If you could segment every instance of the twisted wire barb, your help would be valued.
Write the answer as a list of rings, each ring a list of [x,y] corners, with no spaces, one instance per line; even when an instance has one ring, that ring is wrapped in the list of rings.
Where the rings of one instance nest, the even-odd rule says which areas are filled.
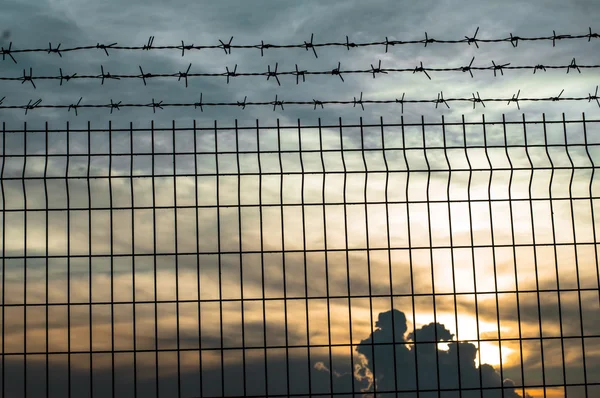
[[[258,49],[263,57],[265,49],[302,48],[311,53],[318,59],[317,47],[346,47],[348,51],[352,48],[375,46],[385,47],[386,54],[390,46],[412,44],[424,44],[425,48],[429,44],[450,44],[467,43],[470,47],[472,43],[479,49],[479,43],[494,43],[509,42],[515,49],[520,41],[551,41],[554,48],[557,40],[574,40],[587,38],[589,43],[592,38],[599,38],[600,34],[592,32],[591,26],[588,33],[576,35],[566,34],[557,35],[554,29],[552,36],[529,37],[515,36],[511,33],[509,37],[501,38],[482,39],[476,37],[479,31],[478,26],[473,36],[466,36],[462,39],[435,39],[430,37],[426,31],[424,39],[403,40],[390,40],[386,36],[385,41],[356,43],[351,41],[346,34],[346,42],[334,42],[314,43],[314,34],[311,34],[310,41],[305,41],[301,44],[276,44],[266,43],[262,39],[260,44],[248,45],[232,45],[233,35],[228,42],[218,39],[219,44],[207,45],[185,45],[183,39],[179,45],[153,46],[155,36],[150,36],[146,44],[139,46],[117,46],[118,43],[104,44],[98,43],[94,45],[80,46],[60,49],[61,42],[54,49],[51,42],[47,48],[12,49],[12,40],[7,48],[0,47],[3,60],[8,56],[13,62],[18,63],[12,54],[35,52],[43,52],[49,54],[57,54],[61,58],[63,53],[96,49],[101,50],[109,57],[109,50],[140,50],[144,51],[157,50],[181,50],[182,58],[185,54],[185,50],[195,50],[216,49],[223,50],[227,56],[231,53],[232,49]]]
[[[443,98],[443,92],[438,93],[436,99],[405,99],[405,92],[400,99],[376,100],[365,100],[361,91],[359,98],[354,97],[350,100],[317,100],[313,98],[312,101],[285,101],[276,96],[274,101],[262,101],[255,102],[247,101],[247,95],[243,101],[229,102],[204,102],[202,92],[200,96],[200,101],[192,103],[170,103],[156,102],[152,97],[152,102],[145,104],[115,102],[111,99],[109,104],[81,104],[82,96],[76,104],[63,105],[59,104],[40,105],[43,100],[39,99],[35,102],[29,101],[28,105],[3,105],[4,97],[0,98],[0,109],[25,109],[26,115],[29,110],[40,108],[65,108],[69,111],[73,108],[77,116],[78,108],[109,108],[112,112],[123,107],[151,107],[155,114],[157,108],[162,110],[166,107],[190,107],[199,108],[203,112],[205,106],[236,106],[244,109],[248,106],[273,106],[274,112],[278,106],[284,111],[283,104],[298,105],[311,105],[315,111],[318,105],[323,109],[326,104],[359,106],[364,110],[364,104],[389,104],[396,103],[400,104],[403,113],[405,103],[434,103],[437,109],[439,104],[443,104],[450,108],[449,102],[469,102],[473,104],[473,110],[478,102],[485,108],[485,102],[502,102],[507,101],[507,105],[514,101],[520,111],[520,102],[546,102],[569,101],[595,101],[600,108],[600,101],[598,95],[598,85],[594,94],[588,93],[587,97],[561,97],[564,92],[564,88],[557,96],[530,98],[519,98],[520,90],[510,98],[481,98],[479,92],[470,98]]]

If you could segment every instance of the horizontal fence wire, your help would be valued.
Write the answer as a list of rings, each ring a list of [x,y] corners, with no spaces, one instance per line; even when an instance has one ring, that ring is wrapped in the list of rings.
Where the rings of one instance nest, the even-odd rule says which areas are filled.
[[[530,397],[593,397],[599,394],[600,278],[595,217],[600,207],[596,170],[600,161],[599,119],[560,120],[538,120],[462,121],[407,123],[368,123],[308,124],[233,126],[206,125],[130,127],[86,128],[49,128],[2,126],[2,164],[0,172],[2,215],[2,372],[2,396],[173,396],[184,397],[383,396]]]
[[[429,44],[452,44],[465,43],[469,45],[473,44],[479,49],[478,43],[500,43],[505,42],[510,43],[515,49],[520,41],[551,41],[554,48],[557,40],[574,40],[587,38],[589,43],[592,38],[600,38],[599,33],[593,33],[589,26],[589,33],[576,35],[566,34],[557,35],[554,30],[552,36],[531,37],[515,36],[510,32],[510,37],[490,39],[478,39],[477,35],[479,31],[479,26],[472,37],[466,36],[462,39],[432,39],[425,31],[425,38],[416,40],[390,40],[386,37],[385,41],[360,43],[350,42],[348,35],[345,42],[314,43],[314,34],[311,34],[310,41],[299,44],[269,44],[261,40],[261,44],[247,45],[240,45],[232,44],[233,36],[226,42],[219,39],[220,44],[210,45],[185,45],[183,39],[180,46],[154,46],[155,36],[150,36],[146,44],[139,46],[118,46],[117,43],[82,46],[61,49],[61,42],[54,47],[50,42],[48,48],[26,49],[12,49],[12,42],[10,42],[8,48],[0,47],[3,60],[10,58],[14,63],[18,63],[12,54],[37,52],[51,54],[56,54],[61,58],[63,53],[88,50],[101,50],[109,57],[109,50],[133,51],[138,50],[144,51],[157,50],[180,50],[183,58],[186,50],[196,50],[215,49],[222,50],[227,54],[231,54],[231,49],[258,49],[264,57],[264,49],[271,49],[296,48],[310,51],[318,58],[316,49],[324,47],[345,47],[349,50],[353,48],[378,46],[385,47],[386,54],[390,46],[412,44],[424,44],[425,48]]]
[[[190,73],[191,63],[185,72],[167,73],[145,73],[139,65],[140,74],[131,75],[125,74],[113,74],[104,71],[104,67],[100,65],[101,73],[96,75],[88,75],[75,73],[64,75],[60,67],[58,76],[33,76],[33,68],[29,68],[29,75],[23,68],[23,76],[15,77],[0,76],[0,81],[18,81],[22,83],[29,82],[36,89],[34,79],[41,80],[60,80],[60,86],[65,82],[82,79],[95,80],[100,80],[103,86],[105,79],[119,80],[124,79],[141,79],[144,85],[147,85],[146,79],[165,78],[175,78],[179,81],[183,80],[188,88],[188,78],[197,77],[226,77],[227,85],[233,78],[242,77],[266,76],[267,80],[272,79],[281,87],[279,76],[296,76],[296,84],[306,81],[306,76],[313,75],[327,75],[339,77],[341,81],[345,82],[343,75],[348,74],[366,74],[375,76],[381,74],[409,72],[413,74],[422,71],[430,81],[431,77],[428,72],[469,72],[470,76],[474,79],[473,71],[482,70],[492,70],[496,78],[498,71],[502,77],[505,70],[533,70],[534,75],[538,70],[545,72],[549,69],[559,69],[566,70],[567,75],[571,70],[577,70],[580,74],[582,69],[598,69],[600,65],[578,65],[574,57],[569,65],[546,65],[540,64],[534,65],[512,66],[508,63],[504,64],[496,64],[493,60],[490,66],[473,66],[474,56],[467,66],[448,68],[424,68],[423,63],[413,68],[382,68],[380,59],[376,68],[372,63],[370,69],[358,70],[341,70],[341,61],[336,68],[324,71],[317,71],[299,70],[297,63],[294,71],[278,71],[278,63],[272,68],[269,64],[266,72],[237,72],[237,63],[230,72],[229,67],[225,67],[226,71],[222,73]]]
[[[247,101],[247,95],[243,101],[229,102],[203,102],[203,96],[201,92],[199,101],[190,103],[166,103],[162,101],[156,102],[153,97],[151,103],[141,104],[122,103],[122,101],[115,102],[111,99],[109,104],[81,104],[82,96],[77,103],[58,105],[41,105],[42,99],[36,101],[30,100],[26,105],[3,105],[3,101],[6,97],[0,98],[0,109],[24,109],[26,115],[30,110],[45,108],[67,109],[67,111],[74,110],[77,116],[79,108],[109,108],[111,113],[122,108],[151,108],[155,114],[157,109],[161,110],[165,107],[193,107],[203,112],[205,107],[240,107],[244,109],[248,106],[273,106],[273,112],[278,108],[285,110],[284,105],[304,105],[313,106],[313,111],[319,107],[324,110],[324,105],[351,105],[355,108],[358,104],[364,112],[364,104],[400,104],[402,114],[406,103],[430,103],[435,104],[435,108],[442,104],[450,108],[449,102],[472,102],[474,110],[476,104],[481,104],[485,109],[485,102],[506,102],[509,106],[513,101],[520,111],[519,101],[530,102],[584,101],[589,103],[595,101],[600,108],[600,101],[598,95],[598,85],[594,94],[588,93],[588,97],[561,97],[564,89],[556,96],[552,97],[524,98],[519,98],[520,90],[510,98],[481,98],[478,91],[476,97],[474,93],[472,98],[444,98],[443,91],[437,94],[437,99],[406,99],[404,94],[400,99],[376,100],[369,100],[363,99],[363,94],[348,101],[340,100],[326,100],[296,101],[279,100],[277,94],[274,101],[258,102]]]

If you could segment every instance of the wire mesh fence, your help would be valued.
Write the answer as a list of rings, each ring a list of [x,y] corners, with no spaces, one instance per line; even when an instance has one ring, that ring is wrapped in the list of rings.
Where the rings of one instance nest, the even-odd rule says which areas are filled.
[[[302,124],[229,126],[210,125],[122,126],[53,129],[3,126],[1,183],[2,203],[2,396],[33,396],[209,396],[554,397],[592,397],[600,394],[600,306],[598,248],[595,221],[600,207],[596,169],[600,159],[599,120],[586,120],[584,113],[579,120],[534,120],[456,121],[377,123]]]

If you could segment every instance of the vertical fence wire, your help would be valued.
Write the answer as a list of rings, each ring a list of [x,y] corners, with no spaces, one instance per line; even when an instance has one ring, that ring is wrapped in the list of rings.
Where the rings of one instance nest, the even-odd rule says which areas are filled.
[[[473,225],[473,215],[472,206],[468,206],[470,240],[471,254],[471,260],[473,268],[474,293],[476,326],[476,331],[477,341],[481,338],[480,324],[478,318],[480,313],[479,306],[479,296],[477,286],[477,276],[475,248],[475,243]],[[471,196],[472,190],[473,167],[467,150],[467,143],[466,126],[464,118],[462,114],[462,126],[465,157],[468,165],[469,173],[469,177],[467,185],[467,200],[470,204],[472,200]],[[478,374],[480,388],[483,384],[482,373],[480,371]],[[478,363],[480,370],[481,368],[481,356],[478,356]],[[477,346],[480,346],[479,340]]]
[[[2,244],[2,266],[2,332],[2,373],[1,378],[3,395],[5,395],[6,388],[5,377],[6,362],[5,359],[5,345],[6,321],[5,310],[6,272],[6,213],[3,212],[2,222],[3,223]],[[3,180],[5,171],[5,161],[3,160],[2,165],[1,176],[2,178],[0,187],[2,192],[2,207],[3,211],[6,209],[6,198]],[[5,122],[3,122],[3,159],[6,159],[6,129]]]
[[[559,311],[559,318],[560,338],[562,365],[563,393],[567,395],[566,378],[565,353],[563,324],[562,315],[562,307],[560,291],[560,278],[558,265],[559,261],[558,252],[556,244],[556,229],[554,221],[554,217],[551,217],[551,223],[553,248],[554,254],[555,272],[557,284],[558,295],[557,295]],[[534,263],[536,276],[536,284],[538,281],[538,257],[535,249],[536,245],[536,230],[534,220],[533,200],[531,200],[533,179],[533,171],[529,183],[529,187],[530,201],[529,199],[532,234]],[[544,125],[544,140],[547,158],[552,167],[548,192],[550,211],[554,215],[554,210],[552,202],[552,184],[555,174],[554,164],[548,150],[548,137],[545,122]],[[523,114],[523,134],[526,146],[527,144],[526,125],[525,116]],[[533,166],[527,147],[525,146],[528,162]],[[538,313],[541,319],[541,305],[538,300]],[[542,374],[545,378],[545,365],[542,360]],[[543,344],[540,344],[540,352],[543,357]]]
[[[512,220],[514,220],[512,189],[514,174],[514,167],[508,151],[508,140],[506,128],[506,120],[504,114],[502,118],[503,134],[503,139],[506,158],[509,164],[510,172],[508,195],[509,214],[511,222],[510,225],[512,252],[512,257],[511,259],[514,265],[515,285],[515,293],[517,318],[518,336],[519,346],[520,372],[521,380],[525,381],[524,372],[523,347],[521,315],[521,308],[518,290],[519,283],[517,262],[515,229]],[[523,397],[525,397],[525,384],[523,381],[521,392]]]
[[[587,372],[586,353],[584,343],[584,326],[583,313],[582,315],[583,308],[581,296],[581,275],[579,269],[578,243],[577,240],[575,217],[574,213],[573,182],[575,174],[574,163],[568,148],[568,140],[565,116],[563,113],[563,135],[565,143],[567,156],[572,169],[570,174],[569,189],[571,222],[571,226],[573,231],[574,257],[574,261],[576,277],[578,302],[579,321],[581,341],[583,372],[584,388],[587,388]]]
[[[202,347],[202,335],[201,308],[201,296],[200,285],[201,281],[200,274],[200,257],[199,222],[199,214],[198,177],[198,161],[196,153],[198,150],[198,144],[197,135],[196,120],[194,120],[193,127],[194,166],[194,186],[195,228],[195,241],[196,253],[195,257],[196,261],[197,285],[197,301],[198,323],[198,347]],[[198,383],[200,396],[202,396],[203,388],[203,377],[202,354],[202,350],[198,349],[198,361],[199,365],[198,372]]]
[[[389,169],[385,151],[385,139],[383,119],[381,115],[380,120],[381,139],[382,149],[382,155],[385,167],[386,175],[384,192],[385,198],[385,209],[386,219],[390,220],[389,211],[389,199],[388,195],[389,183]],[[393,273],[391,251],[390,228],[389,223],[386,223],[387,253],[388,270],[389,274],[390,308],[394,309],[394,299],[393,294],[394,290],[392,277]],[[393,352],[393,364],[394,386],[394,390],[398,392],[398,381],[396,376],[397,372],[396,336],[395,313],[392,311],[392,341],[391,348]],[[347,215],[344,213],[345,222],[346,250],[348,249],[348,244],[347,237],[348,233],[347,226]],[[353,359],[352,350],[351,351],[351,359],[353,364]],[[355,392],[353,382],[353,393]],[[343,148],[341,151],[343,157]],[[344,197],[344,203],[347,201]],[[348,295],[350,296],[350,291],[348,291]],[[350,337],[350,341],[352,342],[352,337]],[[343,181],[347,181],[345,177]],[[346,204],[344,204],[344,208],[346,208]],[[343,171],[346,171],[345,166]]]
[[[49,303],[49,214],[48,210],[45,214],[45,298],[45,302]],[[45,334],[46,339],[45,344],[46,350],[45,359],[46,371],[45,375],[46,383],[45,389],[47,398],[49,395],[49,350],[49,330],[48,326],[49,320],[49,306],[45,307],[45,319],[46,323]],[[49,140],[48,125],[48,121],[45,124],[45,151],[44,176],[45,208],[49,210],[48,182],[47,178],[48,168],[48,144]],[[90,207],[89,213],[90,225],[92,216],[91,205],[91,195],[89,189],[90,179],[89,174],[91,157],[88,157],[88,196],[89,200],[88,203]],[[89,253],[90,271],[92,262],[91,253],[91,243],[92,241],[90,233],[89,238]],[[91,315],[92,301],[90,299],[90,317]],[[92,338],[92,333],[90,330],[90,341]],[[90,153],[90,146],[88,146],[88,153]],[[5,228],[3,228],[3,237],[5,233]],[[90,372],[92,372],[92,367],[90,363]],[[88,133],[90,126],[88,121]],[[90,285],[91,283],[91,271],[90,273]],[[7,209],[4,205],[2,209]],[[4,366],[3,368],[3,376],[4,374]],[[3,306],[5,302],[3,299]],[[92,388],[92,382],[91,384],[90,388]],[[91,289],[90,296],[91,298]]]
[[[459,336],[458,325],[459,325],[456,281],[456,270],[455,266],[454,253],[451,253],[450,258],[451,263],[452,279],[453,307],[454,305],[454,323],[456,330],[456,339],[459,340]],[[444,158],[449,171],[452,168],[448,157],[447,142],[445,123],[445,119],[442,115],[442,130]],[[457,371],[457,381],[459,398],[462,398],[463,394],[462,389],[460,350],[457,350],[457,360],[458,364]],[[450,247],[454,247],[453,240],[453,233],[451,211],[451,202],[448,200],[447,204],[449,228],[449,239]],[[449,200],[450,196],[451,173],[449,172],[446,188],[446,196]]]
[[[410,282],[411,290],[410,288],[412,303],[411,302],[412,316],[412,321],[413,325],[417,325],[416,316],[415,292],[414,273],[414,266],[412,250],[408,250],[410,271]],[[410,173],[407,173],[407,180],[405,188],[406,209],[407,223],[407,234],[408,246],[409,248],[413,247],[412,242],[409,195],[410,177]],[[415,355],[414,353],[415,364],[415,386],[417,398],[420,398],[420,388],[419,379],[418,344],[413,344]],[[402,139],[402,148],[406,148],[406,141],[404,117],[401,117]],[[404,161],[407,169],[409,169],[409,164],[406,151],[403,152]]]

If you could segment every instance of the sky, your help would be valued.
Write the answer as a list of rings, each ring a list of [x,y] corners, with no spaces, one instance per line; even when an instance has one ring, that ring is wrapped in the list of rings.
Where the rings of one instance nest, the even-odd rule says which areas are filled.
[[[2,157],[2,244],[3,306],[4,395],[46,394],[46,367],[49,373],[49,396],[64,396],[70,382],[72,395],[117,396],[194,396],[355,393],[370,396],[377,390],[414,389],[423,389],[464,388],[442,396],[480,396],[471,387],[529,386],[504,389],[504,396],[593,397],[600,389],[600,303],[596,247],[597,179],[591,172],[600,155],[593,145],[564,148],[564,144],[596,143],[600,107],[594,100],[510,103],[437,103],[384,104],[301,106],[284,101],[375,100],[452,98],[513,98],[563,97],[589,97],[600,83],[597,68],[524,70],[451,72],[367,74],[307,75],[305,83],[292,75],[272,76],[203,77],[146,79],[73,79],[61,82],[40,76],[117,74],[130,75],[186,72],[195,73],[254,72],[308,70],[367,70],[377,68],[453,67],[502,65],[591,65],[599,64],[600,40],[584,39],[509,43],[411,44],[354,48],[338,47],[298,48],[242,49],[163,50],[133,51],[95,49],[60,53],[18,52],[0,62],[0,77],[20,77],[32,70],[33,81],[0,81],[1,105],[67,104],[150,103],[206,102],[283,101],[280,106],[208,107],[123,108],[36,109],[0,109],[3,155],[52,153],[58,156]],[[165,45],[218,45],[220,41],[237,45],[288,44],[346,42],[360,43],[420,39],[459,40],[477,33],[477,38],[535,37],[596,32],[600,6],[594,1],[490,2],[425,1],[401,5],[392,1],[236,1],[202,2],[21,0],[4,2],[0,23],[3,49],[59,48],[116,43],[120,46]],[[502,125],[486,125],[485,136],[480,121],[567,120],[582,120],[582,112],[588,122],[567,124],[506,126],[507,144],[559,144],[563,147],[460,149],[461,145],[504,145]],[[334,128],[338,124],[422,123],[460,122],[463,117],[475,126],[426,127],[385,127],[383,137],[380,126]],[[260,129],[211,131],[210,127],[296,126],[300,124],[328,128]],[[384,142],[386,148],[449,146],[449,150],[379,150]],[[68,129],[126,129],[110,135],[103,131],[64,133]],[[174,136],[170,130],[150,133],[151,122],[157,128],[186,127]],[[503,396],[498,388],[482,396]],[[18,133],[25,126],[42,132]],[[124,156],[84,156],[110,152]],[[8,258],[48,255],[54,258]]]

